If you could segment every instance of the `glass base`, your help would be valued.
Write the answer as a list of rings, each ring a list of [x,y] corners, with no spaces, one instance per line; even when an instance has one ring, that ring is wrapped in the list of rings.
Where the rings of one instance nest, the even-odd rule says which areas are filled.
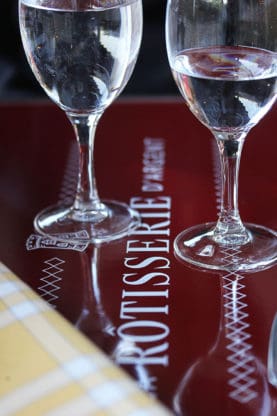
[[[230,271],[238,271],[249,272],[258,271],[272,266],[277,263],[277,233],[265,227],[253,224],[244,224],[250,237],[248,242],[244,244],[220,244],[213,239],[213,231],[215,227],[216,223],[207,223],[192,227],[180,233],[176,238],[174,243],[174,247],[177,257],[193,265],[207,269]]]
[[[139,215],[136,211],[132,209],[126,204],[114,201],[103,201],[102,205],[103,209],[100,216],[94,213],[90,215],[85,215],[77,214],[73,207],[62,207],[56,206],[47,208],[38,214],[34,220],[34,228],[40,234],[66,242],[101,243],[112,241],[129,235],[140,223]],[[102,215],[104,210],[107,214],[106,216]]]

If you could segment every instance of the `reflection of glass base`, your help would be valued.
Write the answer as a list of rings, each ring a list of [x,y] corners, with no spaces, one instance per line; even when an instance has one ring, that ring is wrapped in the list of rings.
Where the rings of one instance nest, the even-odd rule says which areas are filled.
[[[264,227],[252,224],[244,224],[250,236],[250,241],[243,245],[227,244],[218,244],[213,238],[213,231],[216,223],[208,223],[195,226],[181,232],[176,238],[174,244],[176,255],[190,264],[208,269],[232,271],[258,271],[272,266],[277,263],[277,232]]]
[[[50,207],[39,213],[34,220],[34,226],[36,231],[41,234],[64,241],[80,242],[103,243],[118,239],[128,235],[138,226],[140,222],[138,213],[125,204],[113,201],[103,201],[103,212],[107,213],[106,217],[102,215],[100,220],[93,215],[89,216],[84,214],[84,221],[81,216],[76,214],[72,207],[57,207],[59,206]]]

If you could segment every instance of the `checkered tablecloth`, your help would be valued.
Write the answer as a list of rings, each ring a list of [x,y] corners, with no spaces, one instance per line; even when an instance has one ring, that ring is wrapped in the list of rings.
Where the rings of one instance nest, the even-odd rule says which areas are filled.
[[[169,411],[149,396],[140,390],[134,381],[110,361],[108,357],[104,354],[60,315],[46,304],[42,299],[3,265],[0,262],[0,416],[35,416],[45,415],[50,416],[114,415],[143,416],[159,416],[170,415]]]

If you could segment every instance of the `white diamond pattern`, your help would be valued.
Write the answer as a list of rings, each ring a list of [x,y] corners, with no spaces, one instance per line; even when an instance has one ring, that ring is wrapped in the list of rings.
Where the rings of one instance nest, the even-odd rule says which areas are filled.
[[[224,321],[225,325],[225,335],[227,342],[227,349],[229,354],[227,358],[229,366],[227,371],[230,376],[229,385],[231,389],[229,397],[241,403],[247,403],[258,396],[255,387],[257,380],[255,374],[255,359],[251,351],[253,347],[249,341],[251,337],[249,331],[250,325],[248,321],[249,315],[247,311],[248,306],[247,301],[247,296],[245,293],[244,276],[236,272],[229,272],[222,276],[223,282]],[[212,154],[213,158],[214,178],[217,207],[220,211],[222,190],[222,183],[220,171],[220,162],[217,145],[213,142]],[[222,250],[224,257],[226,266],[233,265],[239,260],[236,256],[240,253],[239,248],[233,247],[227,247]]]
[[[66,162],[65,172],[59,195],[58,201],[58,205],[71,205],[73,202],[76,193],[78,173],[78,154],[77,143],[74,142],[71,146],[69,151],[67,163]]]
[[[62,279],[61,274],[63,270],[60,266],[66,262],[56,257],[55,257],[43,262],[48,266],[41,271],[46,275],[39,280],[44,284],[38,287],[38,291],[40,292],[40,296],[43,298],[51,305],[55,308],[55,304],[54,303],[59,297],[57,293],[60,289],[60,287],[58,284]]]
[[[247,297],[244,292],[245,286],[243,283],[244,277],[236,272],[228,272],[228,274],[222,276],[223,282],[224,311],[225,327],[225,336],[228,342],[227,347],[229,354],[227,357],[229,364],[228,372],[231,377],[228,383],[232,389],[229,396],[233,399],[241,403],[246,403],[258,396],[255,388],[257,381],[255,377],[255,360],[251,351],[253,346],[248,342],[251,337],[248,331],[250,325],[247,321],[249,315],[246,311],[248,306],[247,303]],[[226,250],[228,258],[230,254],[230,249]]]

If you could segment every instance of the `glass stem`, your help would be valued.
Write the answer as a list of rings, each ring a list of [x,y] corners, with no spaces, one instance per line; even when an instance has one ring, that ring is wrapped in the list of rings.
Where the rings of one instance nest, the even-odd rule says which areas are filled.
[[[228,134],[228,139],[220,133],[215,133],[215,136],[219,150],[221,164],[222,186],[221,208],[220,211],[219,218],[214,231],[214,237],[215,241],[222,244],[237,245],[246,244],[250,238],[249,234],[243,224],[240,217],[238,205],[238,185],[239,169],[242,149],[246,135],[246,133],[238,135],[232,135]]]
[[[73,213],[74,219],[81,221],[88,221],[96,223],[101,221],[107,217],[108,213],[105,205],[100,202],[96,185],[94,169],[94,145],[95,133],[98,122],[102,114],[97,112],[96,114],[84,115],[76,115],[68,114],[68,117],[73,126],[79,147],[79,169],[77,191],[73,205]]]

